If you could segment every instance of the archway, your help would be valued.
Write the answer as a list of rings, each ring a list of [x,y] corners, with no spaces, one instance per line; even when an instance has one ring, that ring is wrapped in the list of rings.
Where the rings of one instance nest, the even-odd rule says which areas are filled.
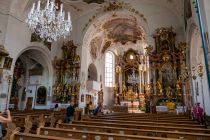
[[[148,38],[149,31],[148,27],[141,18],[138,18],[137,16],[124,11],[116,11],[115,16],[109,13],[106,13],[95,20],[89,27],[84,35],[82,49],[82,54],[83,58],[82,61],[81,70],[85,72],[88,68],[88,80],[92,78],[90,76],[90,72],[94,73],[95,70],[91,70],[89,64],[93,64],[97,65],[97,74],[101,78],[97,78],[100,82],[103,93],[103,104],[105,105],[112,106],[114,103],[114,85],[119,84],[120,91],[122,92],[122,86],[123,76],[118,74],[117,75],[114,67],[118,65],[119,61],[122,62],[120,59],[122,59],[124,53],[131,49],[135,50],[138,54],[143,56],[145,53],[145,47],[147,47],[146,43]],[[113,69],[113,73],[109,73],[109,75],[112,75],[113,82],[109,87],[105,79],[108,79],[106,69],[106,52],[113,52],[115,58],[113,63],[114,65]],[[84,92],[80,92],[80,94],[89,94]],[[138,69],[138,66],[135,68]],[[109,79],[110,82],[110,76]]]
[[[10,101],[11,107],[14,107],[14,109],[18,109],[23,110],[27,108],[28,109],[37,108],[37,110],[40,106],[46,106],[47,101],[45,97],[44,103],[42,103],[38,106],[36,106],[36,95],[38,92],[38,87],[41,86],[47,87],[46,90],[46,98],[47,96],[47,88],[49,87],[51,71],[49,67],[49,63],[47,58],[45,54],[41,51],[37,49],[34,49],[29,47],[29,48],[21,53],[17,59],[15,63],[11,93],[10,97]]]
[[[96,66],[92,63],[91,63],[88,68],[88,80],[97,81],[98,81],[97,70]]]

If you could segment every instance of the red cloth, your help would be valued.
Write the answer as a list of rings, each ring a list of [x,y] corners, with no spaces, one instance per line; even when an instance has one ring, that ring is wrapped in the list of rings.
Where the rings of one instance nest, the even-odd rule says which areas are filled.
[[[201,107],[197,106],[193,108],[193,112],[196,120],[199,120],[197,121],[201,122],[203,115],[203,109]]]

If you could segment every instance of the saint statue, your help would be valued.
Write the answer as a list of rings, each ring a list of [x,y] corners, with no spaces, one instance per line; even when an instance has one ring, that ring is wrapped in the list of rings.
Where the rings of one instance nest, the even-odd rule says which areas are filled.
[[[77,82],[75,85],[75,92],[78,93],[80,88],[80,84]]]
[[[151,85],[149,84],[147,84],[145,89],[146,91],[146,95],[149,99],[151,92]]]
[[[70,95],[72,92],[72,86],[73,85],[69,84],[68,89],[68,94]]]
[[[118,93],[118,88],[119,88],[117,83],[116,85],[115,83],[114,89],[115,93]]]
[[[126,88],[125,82],[123,82],[123,85],[122,90],[124,94],[127,90],[127,86]]]
[[[179,94],[180,94],[181,88],[181,82],[179,78],[176,82],[176,86],[175,84],[176,89],[176,93]]]
[[[172,87],[168,86],[166,88],[166,97],[170,99],[171,97],[171,88]]]
[[[162,91],[163,93],[162,88],[162,84],[159,79],[156,84],[156,85],[158,92],[159,95],[162,95]]]

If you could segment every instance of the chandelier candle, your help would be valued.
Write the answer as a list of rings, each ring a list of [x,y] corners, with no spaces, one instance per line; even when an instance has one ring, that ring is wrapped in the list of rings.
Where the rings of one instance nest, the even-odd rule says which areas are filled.
[[[40,0],[39,0],[37,4],[37,8],[35,8],[35,4],[34,2],[30,12],[28,14],[28,18],[27,16],[26,22],[33,33],[35,33],[41,37],[42,39],[47,41],[50,42],[56,41],[61,38],[64,38],[69,35],[71,30],[72,30],[72,25],[70,13],[69,11],[68,14],[67,20],[65,20],[65,11],[63,11],[63,5],[62,3],[59,8],[58,5],[59,6],[54,0],[47,0],[47,3],[45,8],[43,9],[39,6],[41,6]],[[60,8],[59,12],[58,10]]]

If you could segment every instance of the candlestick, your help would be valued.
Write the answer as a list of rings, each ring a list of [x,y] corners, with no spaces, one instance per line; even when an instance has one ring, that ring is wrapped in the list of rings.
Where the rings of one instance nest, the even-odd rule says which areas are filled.
[[[49,7],[49,0],[47,0],[47,4],[46,9],[50,8]]]
[[[40,0],[38,1],[37,10],[38,12],[40,9]]]

